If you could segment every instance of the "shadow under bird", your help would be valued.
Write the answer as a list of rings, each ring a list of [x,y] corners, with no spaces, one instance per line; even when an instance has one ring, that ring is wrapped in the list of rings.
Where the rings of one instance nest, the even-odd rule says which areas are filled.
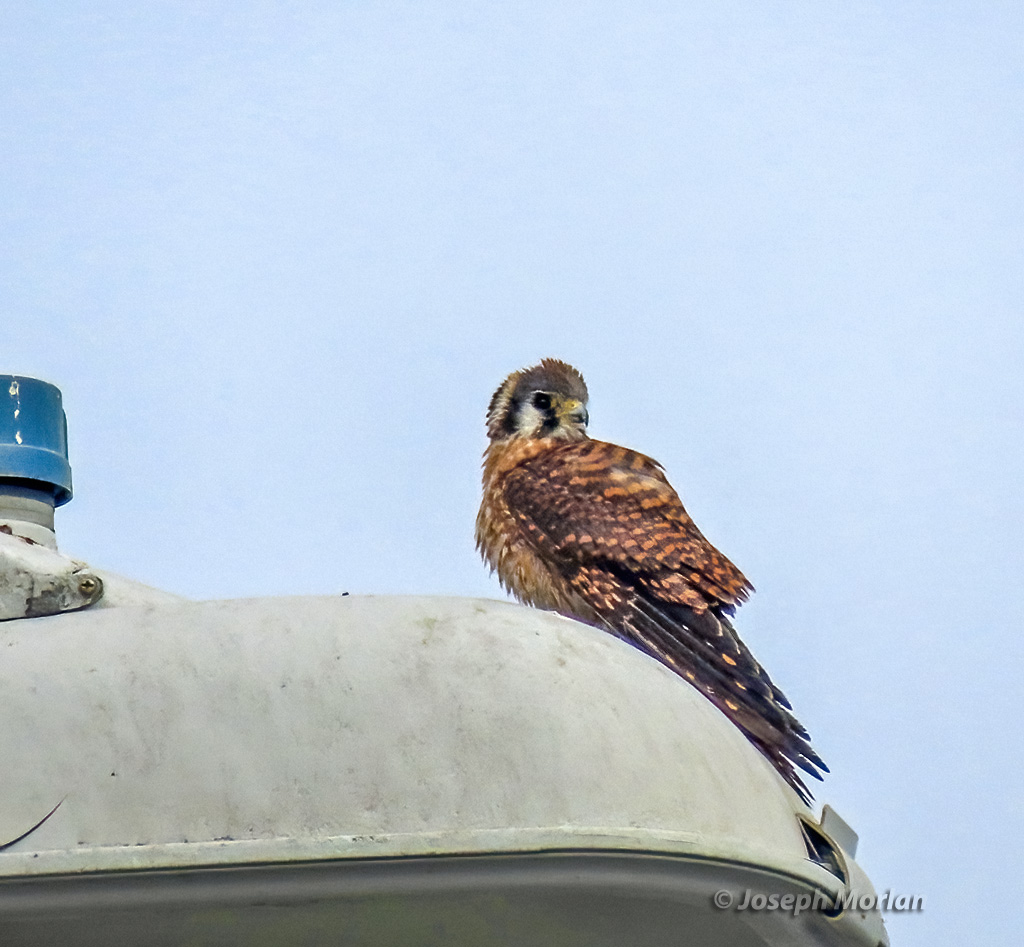
[[[492,397],[487,414],[488,445],[483,459],[483,497],[476,524],[477,546],[503,586],[524,603],[586,622],[615,634],[662,662],[706,695],[748,738],[806,803],[812,798],[797,769],[819,779],[828,769],[810,745],[808,733],[793,714],[790,703],[740,639],[729,618],[754,589],[741,572],[700,533],[656,461],[634,450],[588,438],[587,387],[578,370],[554,358],[508,376]]]

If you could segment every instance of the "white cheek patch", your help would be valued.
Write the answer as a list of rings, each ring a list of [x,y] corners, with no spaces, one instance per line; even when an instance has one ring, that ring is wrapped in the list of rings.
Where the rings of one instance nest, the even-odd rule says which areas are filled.
[[[545,415],[528,402],[521,405],[517,415],[516,428],[519,433],[528,436],[535,436],[540,432],[545,420]]]

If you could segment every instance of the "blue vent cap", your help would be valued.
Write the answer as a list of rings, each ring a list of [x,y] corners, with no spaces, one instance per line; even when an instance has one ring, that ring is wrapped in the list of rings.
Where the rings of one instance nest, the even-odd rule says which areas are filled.
[[[63,410],[61,391],[55,386],[35,378],[0,374],[0,480],[32,481],[24,484],[53,494],[56,507],[65,503],[72,498],[71,468],[68,459],[66,418]]]

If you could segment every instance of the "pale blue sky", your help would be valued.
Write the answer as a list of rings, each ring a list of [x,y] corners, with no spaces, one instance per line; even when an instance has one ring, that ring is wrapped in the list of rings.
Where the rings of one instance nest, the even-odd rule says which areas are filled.
[[[1020,734],[1024,422],[1024,198],[1024,9],[1016,2],[520,2],[268,2],[0,3],[0,371],[39,375],[64,389],[77,497],[57,515],[62,548],[97,564],[194,598],[346,591],[500,596],[475,555],[472,538],[486,401],[506,373],[549,354],[575,362],[591,385],[592,433],[658,457],[703,531],[751,577],[759,592],[737,618],[739,630],[790,697],[834,772],[820,792],[862,835],[860,859],[879,888],[925,896],[924,915],[888,918],[894,941],[906,945],[1010,942],[1018,932],[1012,895],[1024,822]]]

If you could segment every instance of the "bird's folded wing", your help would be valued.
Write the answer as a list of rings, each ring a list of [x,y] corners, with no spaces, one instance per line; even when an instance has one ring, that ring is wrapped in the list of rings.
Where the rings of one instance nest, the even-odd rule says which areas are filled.
[[[586,441],[560,445],[526,461],[505,475],[504,489],[510,511],[545,555],[568,561],[583,561],[597,557],[632,572],[659,597],[689,605],[699,612],[713,604],[730,608],[745,601],[753,588],[741,572],[707,541],[692,521],[657,462],[640,453],[600,441]]]
[[[789,702],[736,634],[727,616],[753,589],[741,572],[709,543],[693,523],[658,464],[647,456],[596,440],[559,445],[525,461],[506,475],[503,487],[509,511],[518,522],[523,538],[543,560],[557,564],[565,582],[608,629],[633,643],[691,682],[730,718],[769,759],[803,798],[810,798],[793,765],[820,779],[818,769],[828,770],[809,744],[808,734],[792,714]]]

